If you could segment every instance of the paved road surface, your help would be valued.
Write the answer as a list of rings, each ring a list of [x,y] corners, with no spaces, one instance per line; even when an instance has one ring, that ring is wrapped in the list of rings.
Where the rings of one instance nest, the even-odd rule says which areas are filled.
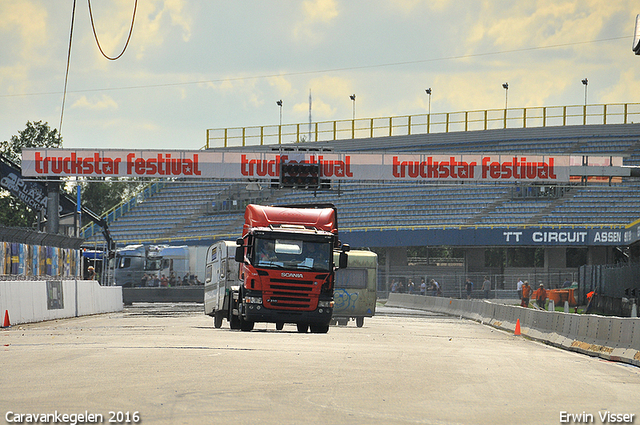
[[[222,329],[214,329],[211,318],[202,314],[202,305],[134,305],[123,312],[18,326],[0,331],[0,411],[3,420],[14,424],[17,414],[38,413],[72,414],[77,413],[101,414],[106,424],[112,412],[123,412],[121,424],[136,411],[144,424],[560,424],[570,414],[592,414],[595,425],[601,423],[599,412],[640,415],[640,368],[602,361],[540,344],[471,321],[409,310],[382,309],[376,317],[365,320],[365,327],[332,327],[328,334],[298,334],[293,325],[276,332],[274,324],[258,324],[252,333],[229,330],[226,323]]]

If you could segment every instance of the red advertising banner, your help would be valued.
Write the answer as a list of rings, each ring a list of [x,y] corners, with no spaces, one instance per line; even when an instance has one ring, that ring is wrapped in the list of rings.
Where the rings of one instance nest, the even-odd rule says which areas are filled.
[[[560,155],[441,154],[435,155],[420,153],[365,153],[325,152],[321,153],[299,152],[235,152],[163,150],[122,150],[58,149],[32,148],[22,150],[22,171],[24,176],[149,177],[161,178],[166,177],[239,179],[273,179],[279,177],[279,164],[283,162],[316,163],[320,165],[322,177],[329,179],[351,180],[462,181],[538,182],[561,183],[570,182],[571,169],[574,164],[584,165],[583,157]],[[589,163],[598,164],[603,163],[597,158],[589,157]]]

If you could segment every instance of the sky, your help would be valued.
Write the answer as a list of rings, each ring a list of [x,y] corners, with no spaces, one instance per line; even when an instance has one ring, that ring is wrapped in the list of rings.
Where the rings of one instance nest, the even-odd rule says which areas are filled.
[[[640,103],[640,57],[632,53],[635,20],[640,4],[630,0],[235,0],[138,0],[132,36],[121,58],[111,61],[101,55],[92,30],[88,2],[80,0],[76,5],[64,114],[62,109],[73,0],[1,0],[0,5],[0,140],[8,140],[26,127],[27,121],[44,121],[61,130],[64,148],[200,149],[206,142],[206,129],[278,125],[282,111],[282,123],[309,123],[309,91],[312,94],[312,121],[351,120],[354,105],[349,96],[356,93],[356,118],[366,118],[426,114],[430,103],[424,89],[432,88],[431,113],[505,108],[505,91],[501,84],[509,82],[508,108],[583,105],[585,92],[581,79],[588,78],[588,104]],[[99,43],[106,55],[117,56],[125,46],[131,23],[135,0],[92,0],[91,5]]]

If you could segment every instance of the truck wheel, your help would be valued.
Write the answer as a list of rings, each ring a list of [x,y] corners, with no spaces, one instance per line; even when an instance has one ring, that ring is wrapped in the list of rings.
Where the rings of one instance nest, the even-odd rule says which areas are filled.
[[[277,322],[276,325],[276,330],[280,331],[281,330],[283,329],[284,325],[284,323],[282,322]]]
[[[240,329],[241,321],[240,323],[240,318],[236,315],[235,315],[230,310],[228,318],[231,330],[232,329],[236,329],[234,330]]]
[[[362,327],[364,323],[364,317],[357,317],[356,319],[356,323],[357,327]]]
[[[327,333],[329,329],[329,325],[311,325],[310,327],[311,333]]]
[[[343,326],[347,326],[348,324],[349,319],[347,318],[345,319],[339,319],[338,321],[338,325]]]
[[[220,313],[222,312],[216,312],[214,316],[214,327],[217,328],[221,328],[223,320],[223,315]]]
[[[309,324],[305,323],[297,323],[297,331],[300,333],[307,333],[309,328]]]
[[[254,327],[254,323],[255,322],[242,320],[240,324],[240,329],[243,331],[252,331]]]

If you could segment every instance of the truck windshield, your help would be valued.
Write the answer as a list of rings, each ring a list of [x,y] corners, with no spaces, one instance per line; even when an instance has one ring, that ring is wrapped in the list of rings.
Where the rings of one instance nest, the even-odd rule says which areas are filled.
[[[291,270],[296,270],[331,271],[331,266],[330,261],[332,254],[332,244],[328,241],[308,241],[281,239],[270,239],[256,238],[253,253],[252,264],[259,267],[284,269]]]
[[[146,259],[145,264],[145,270],[152,271],[154,271],[161,270],[162,266],[162,257],[151,257]]]

